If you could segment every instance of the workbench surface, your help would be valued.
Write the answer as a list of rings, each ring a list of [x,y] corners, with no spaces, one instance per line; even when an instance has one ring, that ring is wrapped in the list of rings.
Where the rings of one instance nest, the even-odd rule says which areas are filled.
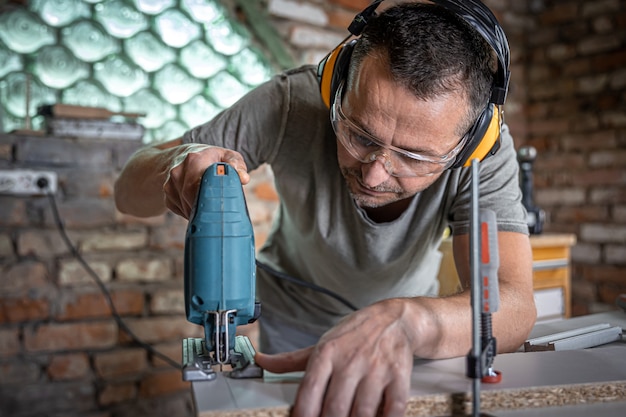
[[[481,384],[481,410],[492,413],[496,410],[500,416],[521,417],[539,412],[543,415],[575,417],[578,412],[596,417],[607,415],[626,415],[626,342],[621,341],[590,349],[549,352],[521,352],[497,355],[494,361],[494,368],[502,373],[502,381],[497,384]],[[289,416],[289,406],[295,397],[300,374],[293,374],[281,379],[251,380],[235,380],[227,378],[220,374],[215,381],[192,383],[192,389],[197,415],[201,417],[260,416]],[[407,416],[422,416],[451,415],[451,410],[461,408],[471,412],[472,381],[465,376],[465,357],[445,360],[415,360]],[[536,325],[531,334],[532,338],[583,327],[593,324],[605,323],[626,328],[626,312],[617,311]]]

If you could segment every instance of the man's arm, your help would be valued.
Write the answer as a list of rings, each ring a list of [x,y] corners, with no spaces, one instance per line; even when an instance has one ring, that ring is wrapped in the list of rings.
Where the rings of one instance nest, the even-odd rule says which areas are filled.
[[[464,286],[463,293],[443,298],[422,297],[384,300],[351,314],[324,335],[316,346],[290,353],[275,355],[257,354],[257,363],[269,371],[278,372],[307,370],[298,391],[292,415],[296,417],[364,415],[374,415],[378,407],[383,410],[383,416],[400,416],[404,414],[409,391],[413,356],[436,359],[467,355],[471,347],[472,322],[469,283],[469,240],[467,235],[454,237],[454,252],[458,271]],[[536,316],[532,287],[532,257],[528,237],[522,233],[500,232],[498,236],[500,256],[499,282],[500,296],[500,307],[493,317],[494,332],[499,351],[514,351],[522,344],[533,326]]]
[[[497,340],[498,352],[511,352],[516,350],[523,344],[535,323],[536,317],[536,310],[534,302],[532,268],[532,251],[528,236],[522,233],[508,232],[498,232],[498,241],[500,264],[498,272],[498,278],[500,297],[499,310],[492,314],[493,324],[493,333]],[[463,287],[469,295],[470,282],[469,241],[469,235],[454,236],[453,248],[456,267]]]
[[[238,172],[243,185],[249,181],[246,165],[240,153],[222,148],[200,144],[183,144],[181,138],[140,149],[129,159],[115,183],[115,201],[118,209],[122,212],[141,217],[147,217],[162,214],[167,209],[188,219],[195,200],[201,177],[207,167],[217,162],[226,162],[233,166]]]

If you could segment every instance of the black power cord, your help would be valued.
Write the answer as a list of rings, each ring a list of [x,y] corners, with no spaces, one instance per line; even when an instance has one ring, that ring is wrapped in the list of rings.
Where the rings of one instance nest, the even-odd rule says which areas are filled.
[[[312,283],[308,282],[302,280],[291,276],[285,273],[278,271],[267,265],[257,260],[256,263],[257,267],[264,270],[270,274],[278,278],[295,284],[303,287],[311,289],[329,296],[340,302],[347,307],[353,311],[357,311],[359,309],[357,307],[341,296],[325,288]]]
[[[54,194],[48,190],[48,181],[44,178],[40,178],[37,182],[37,186],[44,191],[49,200],[54,219],[61,236],[70,252],[80,263],[96,283],[104,296],[114,319],[120,328],[138,345],[150,353],[164,361],[171,366],[177,369],[181,369],[181,365],[149,344],[141,340],[125,323],[116,309],[109,291],[99,276],[84,259],[68,236],[59,212]]]

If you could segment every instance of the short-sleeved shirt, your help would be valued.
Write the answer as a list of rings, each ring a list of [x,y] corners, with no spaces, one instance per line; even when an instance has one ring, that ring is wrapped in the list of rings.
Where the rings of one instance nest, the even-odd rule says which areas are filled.
[[[187,132],[183,138],[184,142],[206,143],[240,151],[250,171],[265,163],[271,165],[280,202],[270,235],[257,255],[259,260],[284,273],[325,288],[343,297],[359,308],[389,298],[439,295],[437,276],[441,256],[438,249],[447,226],[455,235],[469,233],[470,168],[447,169],[430,187],[413,197],[407,210],[393,222],[375,223],[353,201],[338,165],[336,137],[330,122],[329,109],[322,103],[314,66],[304,66],[278,75],[249,93],[233,106],[210,121]],[[262,304],[262,318],[267,315],[278,321],[318,337],[350,312],[349,308],[325,294],[279,279],[259,269],[257,273],[258,296]],[[499,230],[527,233],[526,213],[521,203],[517,164],[513,141],[505,124],[502,130],[501,147],[496,154],[485,159],[480,165],[480,206],[496,211]]]

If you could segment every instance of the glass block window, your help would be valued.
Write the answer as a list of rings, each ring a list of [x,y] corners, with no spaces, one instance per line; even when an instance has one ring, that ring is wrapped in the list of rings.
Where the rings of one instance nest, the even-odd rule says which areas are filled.
[[[255,45],[249,31],[229,16],[229,11],[217,0],[30,0],[26,6],[7,5],[0,14],[0,130],[6,132],[24,128],[28,117],[33,129],[43,129],[44,117],[36,115],[38,107],[45,104],[61,103],[104,108],[116,112],[120,111],[146,114],[139,121],[146,129],[145,142],[168,140],[180,136],[185,130],[211,119],[220,111],[229,106],[254,87],[269,79],[273,71],[271,63]]]

